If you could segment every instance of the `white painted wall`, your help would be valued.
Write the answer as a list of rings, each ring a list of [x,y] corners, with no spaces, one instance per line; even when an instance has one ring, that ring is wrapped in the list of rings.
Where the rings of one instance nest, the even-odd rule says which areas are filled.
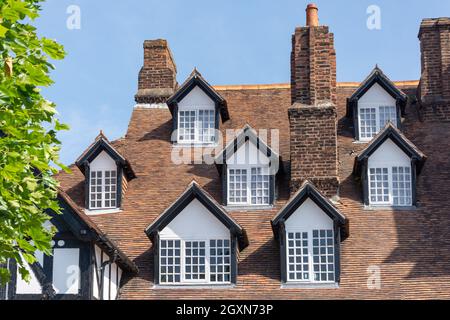
[[[375,83],[358,101],[358,107],[363,105],[367,107],[368,106],[396,106],[396,100],[388,93],[377,83]]]
[[[204,92],[202,92],[204,91],[197,86],[189,92],[178,104],[179,109],[182,110],[187,108],[190,109],[215,109],[215,106],[214,101],[209,98]]]
[[[227,239],[230,239],[230,233],[228,229],[211,213],[195,198],[191,203],[170,222],[160,233],[160,239],[168,239],[179,238],[187,240]]]
[[[103,283],[104,287],[103,292],[103,300],[116,300],[119,291],[122,272],[121,268],[115,263],[111,263],[111,277],[109,276],[109,272],[110,268],[109,264],[105,266],[103,277]],[[97,266],[97,268],[100,268],[102,261],[102,255],[103,257],[103,262],[107,261],[111,258],[105,253],[97,246],[95,246],[95,255]],[[93,270],[94,273],[93,278],[93,295],[95,299],[100,299],[100,294],[98,286],[100,271]]]
[[[286,231],[309,231],[313,229],[333,229],[333,220],[319,207],[310,199],[308,199],[286,220]]]
[[[368,160],[368,168],[381,167],[404,166],[410,166],[410,159],[391,139],[387,139],[370,157]]]
[[[90,167],[91,171],[110,170],[116,170],[117,167],[115,161],[104,151],[103,151],[91,162]]]
[[[25,266],[29,273],[31,279],[29,283],[24,280],[21,276],[17,266],[17,277],[16,290],[16,294],[41,294],[42,292],[42,288],[34,273],[31,268],[27,263],[26,266]]]
[[[117,270],[118,267],[116,263],[114,263],[111,265],[111,269],[110,288],[111,286],[110,293],[110,300],[115,300],[117,297],[118,290],[117,275],[118,271]]]
[[[109,294],[110,280],[109,276],[110,264],[106,265],[104,269],[103,280],[103,300],[110,300],[109,298]],[[109,258],[104,252],[103,254],[103,261],[105,261],[109,260]]]
[[[76,248],[55,248],[53,258],[53,284],[56,294],[78,294],[80,286],[80,269],[79,265],[80,249]]]
[[[257,149],[257,146],[253,142],[249,140],[240,146],[238,150],[228,158],[226,162],[229,167],[233,168],[233,167],[254,165],[259,166],[268,166],[271,160],[262,151]]]
[[[93,297],[97,299],[100,299],[99,286],[99,277],[100,271],[96,270],[101,267],[101,257],[102,253],[101,249],[97,246],[95,244],[94,248],[95,252],[96,266],[94,265],[92,269],[93,275]]]

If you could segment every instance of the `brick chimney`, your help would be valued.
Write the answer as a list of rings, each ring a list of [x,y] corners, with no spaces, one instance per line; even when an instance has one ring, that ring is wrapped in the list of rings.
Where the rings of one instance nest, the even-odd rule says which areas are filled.
[[[337,194],[338,185],[337,128],[336,95],[336,59],[334,45],[334,37],[327,26],[319,26],[318,9],[316,5],[310,3],[306,9],[307,23],[306,27],[297,27],[292,37],[291,68],[291,97],[292,105],[288,110],[290,125],[291,193],[296,192],[303,182],[307,179],[314,183],[326,196],[332,197]]]
[[[146,40],[144,43],[144,64],[139,73],[138,87],[138,91],[135,97],[136,103],[163,103],[173,94],[177,87],[176,75],[177,71],[175,63],[167,41],[162,39],[158,39],[156,40]]]
[[[420,101],[426,110],[428,105],[433,105],[438,108],[441,105],[447,105],[446,109],[450,109],[450,81],[450,18],[437,18],[435,19],[424,19],[421,24],[419,34],[421,53],[421,61],[422,73],[418,91],[418,96]],[[450,110],[448,112],[450,114]]]

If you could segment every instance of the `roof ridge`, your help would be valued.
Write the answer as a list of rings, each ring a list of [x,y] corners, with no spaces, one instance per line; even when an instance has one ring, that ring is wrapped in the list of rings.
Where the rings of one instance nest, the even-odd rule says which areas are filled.
[[[220,85],[212,85],[212,89],[213,88],[218,91],[235,90],[257,90],[280,89],[290,89],[290,83],[276,83],[268,84],[242,84]],[[419,80],[398,80],[396,81],[391,81],[397,86],[412,86],[416,87],[419,83]],[[344,81],[336,83],[338,88],[351,87],[355,87],[359,86],[363,82],[351,81]]]

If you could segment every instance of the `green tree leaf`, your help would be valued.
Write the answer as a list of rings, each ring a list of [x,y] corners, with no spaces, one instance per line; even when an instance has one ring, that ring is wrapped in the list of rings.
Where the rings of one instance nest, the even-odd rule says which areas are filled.
[[[50,60],[62,59],[65,55],[64,48],[52,39],[38,37],[36,28],[30,24],[39,14],[43,0],[0,0],[0,264],[10,259],[16,260],[21,277],[30,280],[28,270],[25,266],[36,261],[35,254],[37,250],[51,255],[51,240],[55,232],[54,228],[46,229],[43,224],[50,219],[49,212],[61,213],[57,197],[57,182],[53,176],[58,170],[55,165],[62,169],[67,170],[65,166],[59,163],[60,143],[57,138],[57,131],[69,129],[66,125],[60,123],[56,117],[57,113],[55,104],[44,98],[41,93],[41,87],[53,84],[49,74],[54,67]],[[4,268],[0,268],[0,286],[10,279],[10,272]],[[7,58],[12,60],[12,73],[4,66]]]

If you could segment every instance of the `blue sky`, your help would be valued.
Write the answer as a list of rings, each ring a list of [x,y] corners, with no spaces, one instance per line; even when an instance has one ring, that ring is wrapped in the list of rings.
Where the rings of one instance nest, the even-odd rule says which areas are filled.
[[[71,130],[60,135],[63,145],[61,156],[64,163],[69,164],[89,145],[102,128],[111,140],[125,135],[134,102],[134,95],[137,89],[137,75],[143,61],[142,43],[146,39],[164,38],[168,40],[178,68],[178,81],[182,82],[195,66],[211,84],[241,84],[288,83],[290,75],[289,56],[291,48],[291,35],[295,27],[305,24],[305,6],[310,1],[296,0],[229,0],[225,1],[205,0],[192,1],[172,0],[159,1],[149,0],[112,1],[108,0],[47,0],[43,7],[42,15],[36,22],[40,34],[57,40],[64,45],[68,54],[65,60],[56,62],[56,69],[52,75],[56,85],[44,90],[45,97],[57,103],[61,119],[71,126]],[[450,16],[450,1],[434,0],[404,0],[400,1],[384,0],[316,0],[319,10],[320,23],[328,25],[335,36],[338,81],[361,81],[370,71],[377,62],[392,80],[411,80],[420,78],[420,56],[417,36],[421,19],[427,17]],[[78,5],[81,11],[81,29],[70,30],[65,26],[69,15],[65,12],[70,5]],[[381,30],[368,30],[366,22],[369,16],[366,11],[370,5],[377,5],[381,11]]]

